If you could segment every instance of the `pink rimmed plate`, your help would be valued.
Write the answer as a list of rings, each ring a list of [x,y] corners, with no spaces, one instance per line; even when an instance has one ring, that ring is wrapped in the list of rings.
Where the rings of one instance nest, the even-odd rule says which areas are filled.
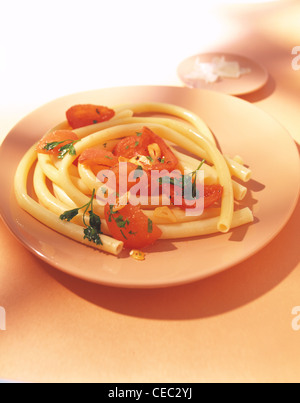
[[[59,270],[82,279],[96,283],[119,287],[138,288],[164,287],[182,284],[202,279],[229,268],[253,255],[270,242],[281,230],[290,218],[298,199],[300,178],[298,151],[293,140],[284,128],[274,119],[253,105],[231,96],[215,92],[176,87],[152,86],[139,86],[104,89],[70,95],[53,101],[41,107],[19,122],[8,135],[0,150],[0,171],[1,185],[0,204],[1,214],[7,225],[21,243],[37,256]],[[118,258],[100,252],[71,240],[42,225],[18,206],[13,191],[13,179],[18,164],[25,152],[49,129],[65,118],[65,111],[71,106],[78,103],[93,103],[111,106],[130,102],[163,102],[176,104],[191,110],[202,117],[214,133],[224,154],[241,155],[253,171],[253,178],[248,184],[249,194],[243,203],[254,211],[255,223],[231,231],[227,234],[222,234],[178,241],[161,241],[147,250],[147,256],[145,262],[136,262],[125,254]]]

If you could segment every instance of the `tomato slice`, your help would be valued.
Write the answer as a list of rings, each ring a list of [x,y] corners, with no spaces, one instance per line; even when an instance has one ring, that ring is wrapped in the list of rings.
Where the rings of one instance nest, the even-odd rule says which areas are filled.
[[[164,140],[157,135],[150,129],[147,127],[143,127],[141,132],[137,132],[136,136],[132,136],[122,139],[115,147],[113,151],[114,155],[124,157],[128,159],[134,158],[139,155],[148,157],[152,162],[151,166],[148,164],[143,167],[147,170],[168,170],[169,172],[175,169],[178,163],[178,160]],[[160,150],[160,157],[154,160],[150,155],[148,147],[153,144],[157,144]]]
[[[210,206],[220,200],[222,196],[223,192],[223,187],[220,185],[205,185],[204,188],[204,208],[206,208]]]
[[[59,149],[65,145],[74,141],[78,141],[79,139],[77,135],[71,131],[69,130],[57,130],[45,135],[40,141],[37,146],[37,151],[38,153],[54,155],[54,156],[58,156],[59,154]],[[52,143],[61,143],[58,145],[50,150],[45,149],[45,147]]]
[[[170,172],[174,170],[178,164],[178,160],[177,158],[173,153],[170,148],[161,137],[160,137],[147,128],[144,128],[144,131],[150,141],[150,144],[156,144],[160,147],[161,154],[160,158],[154,161],[151,168],[153,170],[166,170]]]
[[[80,128],[102,122],[107,121],[114,117],[115,111],[105,106],[101,106],[89,104],[85,104],[81,105],[75,105],[67,110],[66,115],[69,125],[74,129]]]
[[[149,155],[147,148],[149,142],[147,137],[143,131],[138,133],[134,136],[130,136],[123,139],[116,145],[113,151],[114,155],[119,157],[121,156],[125,158],[130,159],[138,155],[142,155],[146,156]]]
[[[105,171],[110,170],[111,170],[111,167],[109,167],[106,165],[91,164],[89,166],[96,177],[97,175],[98,180],[99,180],[103,183],[105,183],[107,181],[107,177],[104,174]],[[103,172],[103,174],[100,173]]]
[[[124,242],[125,248],[132,249],[141,249],[152,244],[161,237],[162,233],[160,229],[144,214],[139,206],[135,206],[128,204],[120,210],[116,212],[113,212],[112,207],[107,204],[105,208],[105,218],[111,234],[114,238]]]
[[[118,162],[118,158],[115,156],[110,152],[102,148],[98,147],[94,147],[92,148],[87,149],[80,155],[79,159],[79,163],[83,164],[84,165],[103,165],[108,167],[112,167],[116,165]]]
[[[147,189],[150,182],[150,181],[148,173],[142,169],[142,167],[132,163],[128,162],[126,163],[119,164],[121,163],[119,163],[112,168],[112,170],[114,173],[116,177],[116,188],[117,193],[121,195],[122,191],[120,191],[120,184],[127,184],[127,189],[128,191],[139,182],[143,175],[147,175]],[[126,165],[126,170],[124,169],[124,165]],[[130,177],[132,181],[128,181]]]
[[[220,200],[222,196],[223,192],[223,187],[220,185],[204,185],[204,209],[208,208],[209,207]],[[182,198],[182,204],[177,207],[179,207],[183,209],[187,209],[191,208],[191,205],[185,201],[184,197],[182,195],[182,187],[178,186],[171,185],[171,204],[175,205],[174,201],[176,196],[181,196]]]

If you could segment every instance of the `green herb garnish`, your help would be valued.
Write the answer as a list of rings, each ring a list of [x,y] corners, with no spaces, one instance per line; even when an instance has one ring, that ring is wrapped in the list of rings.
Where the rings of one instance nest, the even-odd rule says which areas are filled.
[[[151,219],[148,219],[148,233],[152,233],[153,231],[153,223]]]
[[[192,184],[192,196],[194,199],[197,198],[197,174],[198,172],[201,168],[205,162],[205,160],[203,159],[200,164],[198,168],[189,175],[192,175],[192,180],[191,178]]]
[[[119,212],[113,210],[114,206],[112,205],[109,206],[110,210],[108,221],[111,222],[112,222],[113,219],[117,225],[120,229],[120,231],[123,237],[127,240],[127,239],[122,229],[126,229],[126,227],[130,225],[130,221],[128,219],[124,219],[122,215],[118,215],[120,213]],[[117,217],[114,216],[117,215],[119,216]]]
[[[196,184],[197,174],[205,162],[205,160],[202,160],[198,168],[194,171],[189,174],[185,175],[181,175],[181,177],[177,178],[173,178],[166,176],[162,177],[158,179],[160,185],[165,184],[169,184],[175,186],[182,187],[182,191],[184,192],[184,188],[191,185],[192,187],[192,195],[194,199],[197,197],[197,189]]]
[[[122,230],[120,230],[120,231],[122,235],[125,239],[126,241],[127,239],[127,238]]]
[[[114,219],[116,223],[119,228],[126,228],[126,225],[129,225],[130,223],[128,219],[123,220],[123,216],[117,216],[119,217],[115,218]]]
[[[66,140],[59,142],[54,142],[48,143],[42,148],[48,151],[50,151],[54,149],[64,143],[68,142],[70,143],[66,144],[65,145],[60,147],[58,151],[59,151],[58,157],[59,159],[63,159],[67,154],[74,156],[76,155],[76,151],[74,145],[75,144],[81,140]]]
[[[94,213],[93,209],[93,205],[95,194],[95,190],[94,188],[90,201],[85,205],[81,207],[64,212],[59,218],[64,221],[68,221],[69,222],[78,215],[80,210],[84,210],[83,217],[83,222],[85,226],[84,233],[84,238],[98,245],[103,245],[102,240],[101,242],[100,234],[102,234],[101,227],[101,220],[99,216]],[[89,214],[89,225],[86,224],[85,216],[88,211]],[[87,210],[89,210],[90,207],[90,211]]]
[[[130,230],[129,233],[129,234],[134,236],[138,233],[136,232],[134,232]]]
[[[165,176],[158,179],[160,185],[165,184],[170,184],[174,186],[176,185],[178,186],[182,186],[182,177],[180,178],[174,178],[166,176]]]
[[[67,221],[69,222],[79,214],[79,209],[72,209],[74,210],[70,210],[63,213],[60,217],[61,220]]]
[[[105,195],[108,193],[108,189],[104,186],[100,188],[101,192]]]
[[[135,170],[133,176],[133,177],[136,181],[137,178],[141,178],[143,175],[144,174],[143,167],[139,165]]]

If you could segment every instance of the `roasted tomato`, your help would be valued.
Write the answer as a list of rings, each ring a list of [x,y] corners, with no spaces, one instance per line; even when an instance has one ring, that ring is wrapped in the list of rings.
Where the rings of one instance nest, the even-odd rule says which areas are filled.
[[[116,145],[113,151],[114,155],[125,158],[130,159],[136,156],[141,155],[145,156],[149,155],[147,148],[149,143],[147,138],[143,132],[139,132],[134,136],[130,136],[123,139]]]
[[[37,152],[39,153],[48,154],[56,156],[58,156],[60,148],[68,144],[79,140],[78,136],[76,134],[69,130],[57,130],[45,135],[40,141],[37,146]],[[53,144],[58,142],[57,146],[47,150],[45,147],[49,146],[51,144],[55,145]]]
[[[129,162],[118,164],[112,168],[116,178],[116,188],[117,193],[122,194],[122,189],[120,189],[121,183],[124,187],[127,183],[127,190],[130,190],[134,186],[141,180],[143,176],[147,176],[147,189],[150,182],[149,176],[147,172],[142,169],[142,167]],[[125,165],[126,170],[124,169],[124,163],[126,166]]]
[[[152,155],[153,161],[151,169],[154,170],[166,170],[170,172],[174,170],[178,164],[178,160],[177,158],[163,139],[158,136],[149,129],[146,126],[143,131],[150,141],[150,143],[148,146],[148,150],[152,149],[153,154]],[[157,155],[156,149],[159,153]]]
[[[220,185],[205,185],[204,188],[204,209],[208,208],[209,207],[221,199],[223,192],[223,187]],[[176,195],[177,196],[182,197],[182,204],[177,207],[179,207],[183,209],[191,208],[191,205],[185,201],[184,197],[182,194],[182,188],[178,186],[171,185],[171,204],[176,204],[174,203]]]
[[[73,129],[75,129],[91,125],[102,122],[107,121],[114,117],[115,111],[104,106],[100,106],[89,104],[82,105],[76,105],[72,107],[66,112],[66,116],[69,124]]]
[[[118,158],[115,156],[110,152],[100,147],[95,147],[87,149],[80,155],[79,159],[79,163],[83,164],[84,165],[101,165],[109,167],[111,167],[115,166],[118,162]]]
[[[106,205],[105,210],[105,218],[112,237],[124,242],[124,246],[129,249],[140,249],[153,244],[156,240],[160,238],[162,234],[161,230],[144,214],[139,206],[134,206],[129,204],[117,211],[113,211],[113,206]]]
[[[223,187],[220,185],[208,185],[204,186],[204,208],[206,208],[210,206],[220,200],[222,196],[223,192]]]
[[[124,157],[130,159],[139,156],[146,156],[151,163],[151,164],[146,163],[143,167],[147,170],[168,170],[169,172],[175,169],[179,161],[164,140],[158,136],[151,130],[147,127],[143,127],[141,132],[138,132],[135,136],[131,136],[123,139],[116,145],[113,151],[114,155]]]

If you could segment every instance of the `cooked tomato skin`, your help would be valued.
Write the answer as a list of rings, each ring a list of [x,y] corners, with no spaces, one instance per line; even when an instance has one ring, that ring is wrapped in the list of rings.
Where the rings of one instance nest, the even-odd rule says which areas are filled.
[[[100,147],[95,147],[87,149],[80,155],[79,159],[79,163],[83,164],[84,165],[103,165],[108,167],[112,167],[116,165],[118,162],[118,158],[116,157],[110,152]]]
[[[151,166],[145,166],[145,170],[168,170],[169,172],[175,169],[178,164],[178,160],[170,148],[163,139],[156,135],[152,130],[147,127],[143,127],[141,132],[135,136],[131,136],[123,139],[116,145],[113,151],[114,155],[124,157],[130,159],[138,155],[149,156],[148,146],[157,143],[161,151],[161,158],[153,162]]]
[[[78,136],[70,130],[57,130],[45,135],[40,141],[37,146],[37,151],[38,153],[54,155],[54,156],[58,156],[59,152],[59,149],[70,142],[79,140]],[[54,142],[63,142],[58,146],[51,150],[46,150],[45,148],[49,143],[53,143]]]
[[[120,141],[115,147],[113,151],[113,154],[119,157],[123,157],[129,159],[130,159],[138,155],[142,155],[145,156],[149,155],[147,147],[149,145],[147,137],[145,136],[143,132],[141,132],[141,135],[131,136],[125,138],[121,140]]]
[[[204,185],[204,209],[208,208],[209,207],[221,199],[223,192],[223,187],[220,185]],[[175,196],[175,194],[180,195],[182,195],[182,188],[178,186],[175,186],[171,185],[171,204],[174,204]],[[187,203],[185,201],[184,197],[182,197],[182,203],[179,207],[183,209],[191,208],[191,206]]]
[[[152,222],[149,223],[148,217],[144,214],[139,206],[134,206],[129,204],[117,212],[111,215],[111,209],[109,205],[106,205],[105,210],[105,217],[110,233],[114,238],[124,242],[125,248],[132,249],[140,249],[152,245],[155,241],[161,237],[162,233],[160,229]]]
[[[115,111],[105,106],[101,106],[89,104],[81,104],[79,105],[75,105],[67,110],[66,115],[69,125],[74,129],[80,128],[109,120],[115,116]]]
[[[213,204],[217,202],[222,197],[223,193],[223,187],[220,185],[207,185],[205,186],[204,187],[204,208],[208,208],[209,207]]]
[[[147,183],[150,183],[150,178],[147,172],[141,169],[135,164],[128,162],[126,162],[121,164],[119,163],[112,168],[112,173],[113,171],[116,177],[116,191],[121,195],[120,187],[120,183],[124,184],[127,183],[127,190],[129,191],[132,187],[136,185],[140,179],[139,178],[143,175],[147,175]],[[137,176],[135,181],[129,182],[129,177],[134,177],[134,172],[137,172]],[[127,174],[125,176],[125,170],[124,170],[120,168],[125,165],[126,165],[127,170]],[[136,178],[131,178],[134,179]]]
[[[170,172],[176,168],[178,164],[178,160],[177,158],[173,153],[170,148],[161,137],[158,136],[149,129],[145,127],[144,130],[145,133],[151,141],[151,143],[149,144],[157,143],[161,151],[161,159],[156,161],[152,164],[152,170],[167,170]],[[161,162],[163,158],[164,162]]]

